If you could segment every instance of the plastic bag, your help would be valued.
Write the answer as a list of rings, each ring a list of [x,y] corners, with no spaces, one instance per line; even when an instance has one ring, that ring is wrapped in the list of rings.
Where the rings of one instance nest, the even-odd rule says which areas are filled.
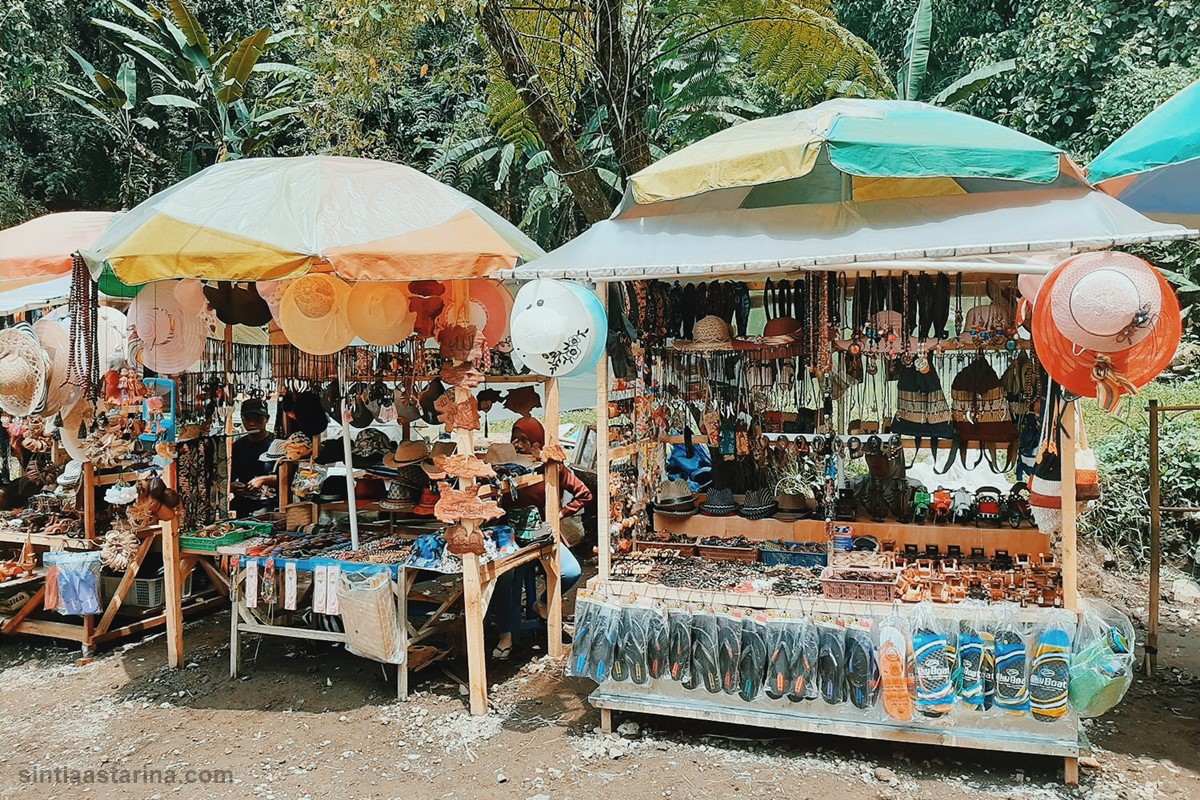
[[[878,699],[880,684],[880,671],[869,620],[856,620],[846,628],[845,645],[845,667],[844,671],[848,696],[853,706],[864,710],[872,708]]]
[[[1049,723],[1067,715],[1072,646],[1076,625],[1076,618],[1073,612],[1059,609],[1047,612],[1044,623],[1037,632],[1032,647],[1028,683],[1031,711],[1035,719]]]
[[[669,676],[669,642],[667,616],[663,609],[657,605],[648,610],[646,657],[649,678],[657,679]]]
[[[346,649],[354,654],[377,661],[395,664],[403,663],[406,655],[398,629],[398,616],[390,571],[382,570],[371,573],[349,572],[341,570],[338,585],[338,604],[346,637]]]
[[[616,653],[613,658],[612,674],[613,680],[627,680],[640,685],[646,684],[649,679],[649,670],[647,656],[651,610],[644,605],[623,606],[618,631]]]
[[[816,674],[816,682],[821,696],[828,704],[838,704],[846,702],[848,696],[845,671],[846,659],[846,631],[839,623],[831,621],[822,621],[817,624],[818,640],[818,654]]]
[[[741,636],[741,653],[738,665],[738,693],[741,698],[748,702],[757,698],[763,686],[768,654],[766,620],[765,613],[752,614],[748,613],[742,617]]]
[[[670,679],[683,683],[691,688],[695,685],[691,683],[692,631],[692,613],[684,608],[668,608],[667,615],[668,655],[667,675]]]
[[[1024,639],[1021,634],[1014,607],[1010,603],[999,610],[995,634],[995,654],[996,686],[994,702],[995,707],[1011,715],[1023,715],[1030,710],[1028,683],[1028,656]]]
[[[881,690],[885,712],[892,719],[905,722],[911,721],[913,714],[913,704],[910,692],[909,653],[907,626],[894,609],[892,614],[882,620],[879,627],[879,663]]]
[[[1084,598],[1082,605],[1082,614],[1074,644],[1070,673],[1069,697],[1071,705],[1082,717],[1097,717],[1111,709],[1122,699],[1132,682],[1135,665],[1135,631],[1129,619],[1106,602]]]
[[[739,689],[738,671],[741,654],[742,626],[741,618],[730,611],[717,616],[718,665],[721,679],[721,687],[726,694],[736,694]]]
[[[600,603],[593,593],[583,590],[577,595],[576,610],[576,631],[572,641],[571,654],[566,664],[565,674],[570,677],[589,677],[588,656],[596,628],[597,618]]]
[[[45,555],[45,563],[56,565],[57,573],[58,603],[56,609],[60,614],[70,615],[96,614],[101,612],[100,586],[101,561],[99,552],[65,552]]]
[[[291,489],[294,496],[301,501],[309,501],[315,499],[320,494],[320,488],[326,477],[326,469],[320,465],[310,463],[299,466],[292,480]]]
[[[567,664],[566,676],[588,678],[600,683],[609,677],[620,620],[620,609],[612,600],[583,590],[577,599],[576,610],[576,632],[572,645],[572,652]]]
[[[913,673],[916,687],[915,709],[922,715],[928,717],[941,717],[951,712],[954,700],[953,661],[949,639],[941,624],[936,618],[931,601],[925,601],[917,605],[912,622]]]
[[[792,682],[788,694],[788,699],[793,702],[800,702],[806,700],[815,700],[819,695],[818,667],[820,652],[820,636],[818,626],[812,618],[807,617],[798,621],[792,628]]]
[[[792,676],[792,653],[793,641],[788,619],[772,611],[768,616],[765,626],[765,639],[767,650],[767,659],[765,670],[764,691],[770,699],[783,699],[789,690]]]
[[[985,650],[983,633],[984,623],[983,614],[984,608],[965,609],[968,615],[959,621],[956,654],[955,683],[957,696],[960,702],[969,708],[978,711],[985,711]]]
[[[692,614],[691,641],[692,646],[691,673],[684,687],[694,688],[702,684],[707,691],[714,694],[720,693],[722,689],[718,650],[718,618],[712,611],[705,609]]]

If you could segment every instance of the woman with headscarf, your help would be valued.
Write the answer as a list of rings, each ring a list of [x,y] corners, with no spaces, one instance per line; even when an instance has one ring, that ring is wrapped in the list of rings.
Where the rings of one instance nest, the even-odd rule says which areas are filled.
[[[514,632],[520,625],[522,610],[522,591],[524,584],[522,572],[518,570],[498,579],[493,599],[499,616],[500,637],[492,656],[500,660],[507,660],[511,654]],[[593,499],[593,492],[569,469],[561,464],[558,470],[560,489],[571,498],[563,504],[560,515],[563,521],[577,517]],[[536,457],[540,448],[545,447],[545,433],[542,423],[530,416],[525,416],[515,421],[510,442],[519,453]],[[516,498],[504,503],[511,508],[537,508],[545,516],[546,488],[544,480],[517,489]],[[558,544],[561,579],[561,592],[565,595],[581,578],[581,564],[561,539]],[[544,619],[548,613],[544,600],[537,603],[537,613]]]

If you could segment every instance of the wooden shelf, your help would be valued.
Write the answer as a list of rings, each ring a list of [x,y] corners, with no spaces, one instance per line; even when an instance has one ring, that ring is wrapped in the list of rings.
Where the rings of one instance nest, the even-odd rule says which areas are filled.
[[[635,455],[639,452],[639,444],[632,444],[609,449],[608,456],[610,461],[618,460],[624,458]]]
[[[1011,554],[1026,553],[1033,555],[1050,552],[1050,537],[1034,528],[1020,529],[927,524],[923,525],[865,521],[839,522],[834,524],[851,526],[853,536],[872,536],[880,542],[895,541],[899,551],[906,544],[915,544],[923,551],[926,545],[936,545],[944,552],[948,545],[958,545],[966,555],[972,547],[984,547],[990,556],[997,549],[1007,549]],[[698,514],[688,517],[680,517],[655,513],[655,530],[700,537],[721,536],[725,537],[742,536],[755,541],[778,540],[802,542],[822,542],[826,540],[826,523],[822,520],[802,520],[787,522],[774,519],[748,520],[738,516],[726,517],[711,517]]]
[[[62,535],[48,535],[40,533],[19,533],[8,529],[0,530],[0,542],[23,544],[28,539],[33,545],[51,547],[60,544],[64,544],[64,549],[71,550],[87,550],[92,549],[91,542],[85,539],[73,538]]]

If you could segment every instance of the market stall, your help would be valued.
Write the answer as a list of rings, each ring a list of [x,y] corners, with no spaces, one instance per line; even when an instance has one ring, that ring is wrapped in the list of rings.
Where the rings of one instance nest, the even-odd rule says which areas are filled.
[[[1075,571],[1076,498],[1097,487],[1074,397],[1099,396],[1106,407],[1158,374],[1178,344],[1177,301],[1154,269],[1131,257],[1072,253],[1189,235],[1184,229],[1152,222],[1090,187],[1061,151],[996,125],[918,103],[847,100],[737,126],[665,158],[632,178],[615,216],[516,273],[535,287],[574,278],[596,282],[609,307],[609,357],[598,368],[598,468],[611,489],[601,494],[600,574],[577,604],[577,631],[567,671],[599,683],[591,698],[608,730],[616,710],[851,736],[1062,756],[1069,783],[1077,780],[1080,717],[1109,708],[1130,680],[1132,628],[1078,595]]]
[[[391,588],[372,599],[375,640],[394,620],[396,649],[385,661],[408,664],[408,645],[424,637],[425,622],[414,628],[405,609],[415,575],[433,572],[459,575],[469,666],[471,713],[487,713],[483,619],[498,576],[532,561],[542,562],[547,578],[549,650],[562,649],[558,559],[558,391],[551,379],[535,402],[544,405],[548,439],[517,477],[507,461],[489,464],[475,452],[482,408],[495,400],[493,383],[517,380],[504,368],[508,294],[485,276],[541,253],[524,235],[479,203],[407,167],[362,159],[306,157],[285,159],[246,159],[215,166],[154,197],[124,215],[85,256],[97,276],[102,268],[127,285],[148,284],[141,294],[165,335],[145,353],[176,346],[188,323],[177,307],[189,281],[205,281],[204,293],[220,292],[232,326],[244,312],[271,326],[271,341],[241,378],[236,348],[227,351],[221,402],[259,398],[263,422],[269,415],[265,401],[275,400],[279,452],[261,454],[278,464],[271,481],[251,480],[254,489],[274,483],[280,504],[275,515],[249,517],[263,528],[218,522],[168,542],[169,662],[181,667],[184,651],[177,609],[183,577],[197,567],[228,588],[235,603],[231,668],[236,674],[241,633],[335,639],[356,652],[355,628],[321,632],[292,613],[295,602],[312,603],[311,617],[344,617],[337,600],[361,589],[350,576],[368,574]],[[521,531],[520,542],[488,481],[500,487],[544,482],[545,522]],[[416,417],[445,433],[429,442],[415,431]],[[344,512],[345,537],[326,528],[329,512]],[[404,501],[415,468],[420,503]],[[359,491],[367,483],[386,492],[382,499]],[[321,463],[330,455],[342,465],[327,473]],[[169,469],[174,487],[181,479],[178,460]],[[188,359],[154,368],[169,373]],[[390,413],[391,436],[379,429]],[[388,454],[382,465],[361,463]],[[432,614],[444,619],[452,603]],[[265,449],[270,437],[254,435]],[[184,411],[195,394],[187,390]]]

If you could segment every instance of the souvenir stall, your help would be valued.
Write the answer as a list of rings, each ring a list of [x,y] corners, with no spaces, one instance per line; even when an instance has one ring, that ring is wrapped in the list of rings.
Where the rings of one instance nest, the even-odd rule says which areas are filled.
[[[166,287],[180,279],[231,282],[224,291],[244,294],[243,307],[264,301],[272,332],[265,373],[252,363],[248,378],[232,363],[225,385],[228,397],[262,398],[261,418],[274,400],[278,439],[257,435],[267,472],[246,485],[275,491],[279,510],[193,529],[175,542],[173,586],[195,565],[228,587],[235,608],[231,623],[231,674],[238,674],[241,637],[248,634],[343,641],[351,651],[400,666],[401,695],[410,669],[429,662],[429,650],[410,649],[460,605],[466,628],[471,712],[486,713],[484,619],[498,576],[539,561],[547,575],[549,651],[561,651],[561,607],[558,586],[558,465],[565,455],[557,442],[558,394],[554,380],[513,375],[504,336],[511,296],[487,275],[541,253],[522,233],[473,200],[409,168],[360,158],[243,159],[209,168],[130,211],[85,256],[95,273],[104,265],[127,284]],[[513,381],[502,396],[530,398],[525,411],[544,403],[548,439],[529,461],[508,450],[477,455],[476,435],[485,411]],[[461,575],[458,589],[427,613],[409,615],[410,591],[418,580],[437,574]],[[518,518],[501,508],[498,495],[537,482],[545,484],[545,522]],[[182,629],[173,627],[168,639],[169,663],[182,665]],[[432,442],[417,433],[418,420],[445,432]],[[343,512],[347,530],[326,524],[331,512]],[[235,499],[247,499],[231,474]],[[275,505],[276,497],[258,496],[261,505]],[[178,288],[160,292],[177,300]]]
[[[101,644],[163,626],[163,577],[155,569],[162,523],[174,514],[158,500],[166,489],[157,477],[153,434],[147,434],[154,422],[136,373],[124,368],[128,358],[125,314],[113,307],[92,306],[97,323],[95,345],[105,366],[96,389],[106,424],[80,432],[84,414],[93,407],[77,360],[71,346],[68,302],[72,249],[93,243],[114,215],[98,212],[51,214],[0,233],[1,273],[0,313],[13,318],[0,333],[4,340],[0,406],[4,413],[4,510],[0,519],[0,541],[21,549],[19,556],[3,563],[0,596],[4,611],[0,633],[26,634],[78,641],[85,655]],[[220,602],[214,595],[198,592],[188,597],[187,610],[199,611]]]
[[[1155,269],[1125,254],[1077,252],[1189,235],[1184,229],[1150,221],[1089,187],[1062,152],[991,123],[913,102],[833,101],[796,113],[739,125],[665,158],[632,178],[615,217],[516,273],[540,288],[575,279],[591,281],[608,304],[609,356],[598,368],[598,468],[611,487],[601,498],[600,574],[579,601],[568,672],[599,683],[591,698],[608,730],[615,710],[850,736],[1061,756],[1069,783],[1077,780],[1081,716],[1104,713],[1132,680],[1132,626],[1106,605],[1078,597],[1075,569],[1076,504],[1098,488],[1074,398],[1097,395],[1108,408],[1163,370],[1179,341],[1177,301]]]

